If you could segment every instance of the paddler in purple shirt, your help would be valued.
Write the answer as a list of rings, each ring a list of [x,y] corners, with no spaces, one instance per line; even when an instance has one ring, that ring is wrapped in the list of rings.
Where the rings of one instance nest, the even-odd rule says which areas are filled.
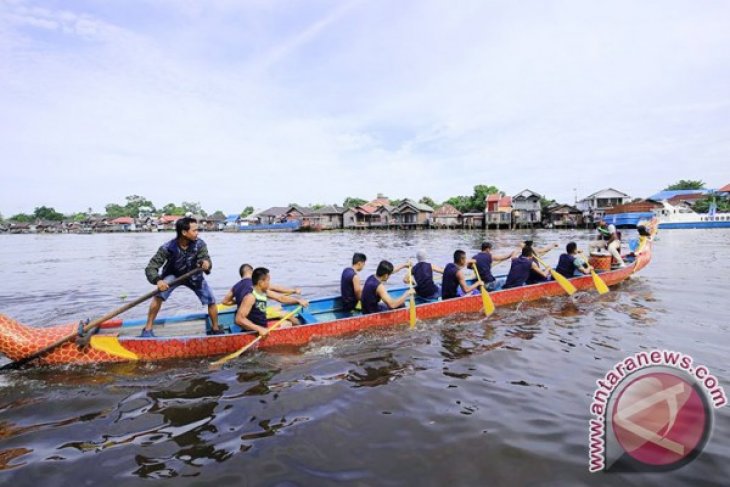
[[[252,292],[254,287],[252,279],[254,268],[249,264],[242,264],[239,269],[241,280],[232,287],[220,303],[227,306],[235,305],[238,309],[246,296]],[[302,300],[298,298],[290,297],[294,294],[301,294],[301,289],[297,288],[289,288],[269,283],[266,297],[285,304],[302,304]],[[267,307],[267,316],[272,317],[283,314],[280,305],[276,307]],[[300,324],[296,317],[290,319],[295,326]]]
[[[245,263],[240,266],[239,273],[241,280],[232,287],[220,303],[227,306],[239,306],[245,296],[253,290],[252,276],[254,268],[249,264]],[[269,290],[278,293],[287,295],[296,294],[301,294],[301,288],[289,288],[273,284],[269,284]]]
[[[253,271],[251,279],[253,284],[253,290],[245,296],[237,310],[234,323],[242,328],[255,331],[264,336],[268,334],[268,327],[267,306],[268,298],[272,298],[288,304],[298,304],[305,307],[308,306],[308,302],[303,299],[286,296],[273,292],[270,288],[270,277],[269,270],[265,268],[257,268]],[[294,318],[290,318],[289,320],[282,322],[279,328],[287,328],[300,323]]]
[[[362,314],[371,314],[398,308],[404,305],[405,301],[416,292],[411,289],[406,290],[400,298],[396,299],[391,298],[387,290],[384,285],[392,274],[396,273],[408,267],[408,263],[401,264],[394,268],[393,264],[386,260],[384,260],[379,263],[375,274],[368,277],[363,286],[361,298],[362,308]]]
[[[442,289],[442,300],[455,298],[459,296],[459,288],[465,296],[484,284],[478,280],[470,286],[466,285],[466,280],[464,274],[464,269],[467,264],[474,264],[473,260],[466,261],[466,253],[462,250],[456,250],[453,256],[453,262],[446,265],[443,272]]]
[[[440,267],[427,262],[427,253],[423,250],[419,250],[416,255],[417,262],[412,268],[412,276],[406,275],[404,278],[404,283],[410,284],[409,279],[412,278],[415,283],[415,291],[417,296],[426,300],[438,300],[441,294],[441,287],[434,283],[434,272],[443,274],[444,269]]]
[[[481,246],[481,251],[473,256],[479,277],[484,281],[487,291],[493,291],[501,288],[505,282],[505,278],[496,279],[492,273],[492,266],[519,255],[519,251],[515,251],[497,256],[492,254],[492,242],[483,242]]]
[[[362,285],[358,274],[365,266],[367,259],[365,254],[361,253],[354,253],[352,260],[352,266],[345,268],[342,273],[340,285],[341,287],[341,298],[344,312],[352,312],[356,307],[361,298],[362,290]]]
[[[507,279],[503,288],[504,289],[526,285],[531,273],[535,273],[546,280],[549,273],[540,268],[533,258],[534,251],[531,245],[524,245],[521,251],[521,255],[512,259],[511,266]]]

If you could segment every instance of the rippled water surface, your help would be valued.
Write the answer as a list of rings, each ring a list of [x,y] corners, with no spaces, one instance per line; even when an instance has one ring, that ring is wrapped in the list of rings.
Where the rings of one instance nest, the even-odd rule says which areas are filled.
[[[207,360],[88,367],[32,369],[0,375],[0,484],[17,486],[84,485],[135,485],[146,479],[174,479],[175,485],[529,485],[727,485],[730,474],[730,421],[725,408],[716,413],[714,433],[703,455],[685,468],[666,474],[588,474],[587,463],[589,405],[596,380],[626,356],[645,349],[668,348],[690,354],[728,386],[730,231],[684,231],[660,232],[652,263],[640,274],[601,297],[591,293],[500,308],[489,320],[477,315],[460,315],[422,323],[414,330],[401,327],[317,342],[297,351],[247,354],[218,371],[208,371]],[[0,312],[39,327],[96,316],[150,290],[142,270],[158,246],[172,234],[0,236]],[[209,281],[219,299],[236,280],[238,267],[243,261],[271,268],[273,282],[303,287],[307,298],[337,293],[339,273],[354,251],[364,251],[370,259],[363,278],[373,271],[380,258],[402,261],[425,247],[434,263],[445,264],[456,247],[472,252],[486,236],[482,231],[293,234],[204,234],[215,264]],[[529,236],[539,243],[588,241],[587,232],[487,232],[499,253]],[[164,307],[162,315],[200,310],[192,293],[179,289]],[[143,317],[145,305],[129,311],[124,317]]]

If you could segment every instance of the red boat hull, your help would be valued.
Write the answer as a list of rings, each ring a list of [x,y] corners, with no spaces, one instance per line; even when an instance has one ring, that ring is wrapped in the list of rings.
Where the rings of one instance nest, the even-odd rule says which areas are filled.
[[[227,334],[216,336],[200,336],[155,338],[119,337],[116,344],[142,361],[154,361],[177,358],[214,357],[234,352],[252,341],[256,336],[249,334]],[[402,308],[387,312],[277,330],[273,332],[264,340],[259,341],[258,348],[305,345],[315,338],[338,336],[368,329],[409,323],[408,309]],[[77,324],[60,325],[46,328],[35,328],[24,325],[4,315],[0,315],[0,351],[12,360],[19,360],[65,336],[75,332]],[[37,364],[80,364],[127,361],[131,359],[91,346],[80,346],[73,342],[67,342],[32,363]],[[550,281],[546,283],[509,289],[490,293],[495,306],[502,306],[566,294],[557,282]],[[427,320],[459,313],[476,313],[482,311],[482,299],[478,294],[450,300],[424,304],[417,306],[418,319]],[[600,274],[608,286],[617,284],[643,268],[651,261],[652,247],[650,242],[632,264],[624,268]],[[591,276],[570,279],[579,291],[591,292],[594,288]],[[109,323],[103,328],[118,325],[117,321]]]

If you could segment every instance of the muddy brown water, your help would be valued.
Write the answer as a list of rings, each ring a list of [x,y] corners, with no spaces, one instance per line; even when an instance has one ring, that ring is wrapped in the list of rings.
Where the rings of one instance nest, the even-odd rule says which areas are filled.
[[[730,421],[727,409],[716,410],[713,435],[699,459],[677,471],[660,474],[588,474],[588,411],[596,380],[627,355],[659,347],[684,352],[706,365],[725,387],[730,386],[728,328],[730,231],[661,231],[650,266],[603,297],[590,293],[499,308],[489,320],[477,315],[459,315],[422,323],[414,330],[401,327],[318,341],[300,350],[248,353],[219,371],[208,371],[206,359],[158,363],[29,369],[0,375],[0,484],[17,486],[88,485],[134,485],[172,478],[175,485],[557,485],[727,485],[730,474]],[[33,326],[44,326],[98,315],[150,290],[142,271],[152,254],[171,234],[116,235],[0,235],[0,312]],[[203,234],[215,263],[208,280],[219,299],[236,280],[238,267],[243,261],[271,268],[273,282],[303,287],[307,298],[337,294],[339,273],[356,250],[369,257],[364,279],[383,257],[398,263],[426,248],[433,262],[444,265],[456,247],[473,252],[485,238],[494,242],[497,254],[530,237],[539,244],[575,240],[584,247],[590,235],[583,231],[487,232],[475,231],[292,234]],[[178,290],[164,307],[161,314],[176,314],[201,310],[190,291]],[[145,305],[129,311],[124,317],[143,317]],[[547,260],[556,262],[559,252],[554,250]]]

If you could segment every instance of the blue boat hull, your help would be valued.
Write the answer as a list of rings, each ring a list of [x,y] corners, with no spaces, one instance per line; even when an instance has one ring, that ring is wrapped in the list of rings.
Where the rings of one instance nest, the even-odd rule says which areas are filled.
[[[629,213],[606,214],[603,218],[608,224],[612,224],[619,228],[635,228],[639,221],[650,221],[655,215],[651,212],[632,212]]]
[[[663,230],[670,229],[698,229],[721,228],[730,228],[730,221],[699,221],[701,222],[661,223],[658,224],[658,228]]]

